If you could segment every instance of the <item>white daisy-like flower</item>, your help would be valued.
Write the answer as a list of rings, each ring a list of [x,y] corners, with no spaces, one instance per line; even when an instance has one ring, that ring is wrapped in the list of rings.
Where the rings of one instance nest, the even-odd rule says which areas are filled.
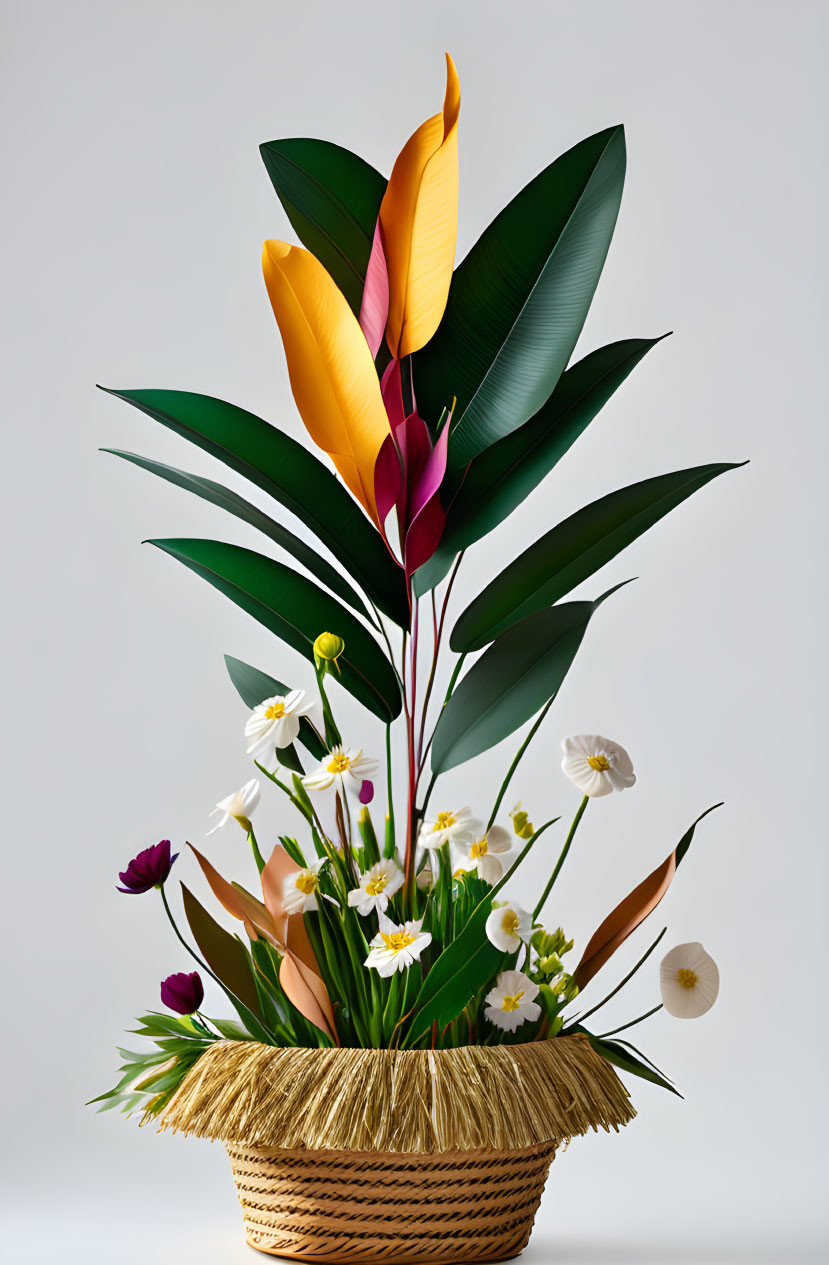
[[[376,969],[380,976],[389,977],[397,971],[405,970],[420,958],[421,952],[431,943],[432,935],[421,931],[423,919],[407,921],[400,925],[395,924],[380,912],[379,917],[379,931],[369,944],[369,953],[364,965],[368,968]]]
[[[467,842],[470,846],[483,832],[483,824],[471,814],[471,809],[467,806],[459,810],[438,812],[433,820],[423,822],[420,832],[418,842],[424,848],[431,851],[440,847],[443,843],[450,841],[461,847]]]
[[[522,943],[528,943],[532,934],[532,915],[516,902],[510,901],[495,906],[485,922],[486,935],[492,944],[501,951],[507,953],[517,952]]]
[[[599,735],[579,735],[562,740],[564,755],[561,766],[564,772],[587,797],[599,797],[634,786],[636,780],[631,759],[626,750],[617,744]]]
[[[526,1021],[536,1021],[540,1016],[542,1007],[534,1000],[539,992],[538,986],[523,972],[515,970],[500,972],[494,988],[485,996],[485,1017],[496,1027],[512,1032]]]
[[[282,901],[284,909],[287,914],[317,910],[318,874],[328,858],[319,858],[310,865],[285,877],[283,881],[283,892]]]
[[[499,826],[493,826],[490,830],[470,843],[461,843],[457,845],[464,856],[464,861],[468,860],[469,864],[462,864],[463,869],[476,869],[479,877],[489,884],[494,886],[504,874],[504,864],[500,858],[511,850],[512,841],[508,832]]]
[[[310,790],[324,790],[334,785],[342,794],[347,786],[358,794],[364,781],[377,767],[377,761],[365,756],[363,750],[350,747],[335,746],[323,759],[316,769],[302,778],[303,785]]]
[[[306,714],[311,704],[305,702],[305,691],[298,689],[284,696],[273,696],[256,706],[245,724],[245,738],[248,744],[247,754],[263,763],[272,759],[275,748],[285,748],[291,745],[298,737],[300,717]]]
[[[259,779],[250,779],[242,788],[217,803],[210,816],[220,811],[223,815],[220,821],[207,834],[211,834],[226,824],[230,818],[235,819],[246,831],[250,831],[250,818],[259,802],[261,791]]]
[[[719,988],[719,972],[716,963],[705,951],[700,943],[693,942],[677,946],[664,957],[660,966],[660,981],[662,1000],[666,1010],[673,1016],[681,1018],[696,1018],[707,1012],[713,1005],[717,997]]]
[[[359,887],[348,892],[348,905],[357,908],[359,915],[366,916],[373,912],[383,915],[388,907],[390,898],[400,889],[404,881],[403,873],[392,859],[382,859],[359,877]]]

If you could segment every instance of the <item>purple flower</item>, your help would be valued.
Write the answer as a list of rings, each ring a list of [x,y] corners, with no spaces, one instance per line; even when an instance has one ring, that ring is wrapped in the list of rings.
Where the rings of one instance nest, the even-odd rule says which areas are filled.
[[[359,800],[362,805],[367,805],[372,802],[374,795],[374,786],[372,781],[365,778],[362,782],[359,793]]]
[[[161,984],[160,992],[162,1004],[181,1015],[189,1015],[199,1010],[204,997],[204,988],[198,972],[188,973],[178,973],[170,975]]]
[[[168,877],[173,864],[179,854],[171,855],[171,847],[170,840],[162,840],[157,844],[144,850],[131,860],[126,870],[118,874],[123,886],[116,889],[126,894],[141,894],[150,890],[154,887],[161,887]]]

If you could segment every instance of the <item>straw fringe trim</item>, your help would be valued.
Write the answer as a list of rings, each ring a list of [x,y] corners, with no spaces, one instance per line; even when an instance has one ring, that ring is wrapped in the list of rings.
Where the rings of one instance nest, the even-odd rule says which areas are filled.
[[[248,1146],[418,1153],[489,1149],[508,1150],[552,1142],[558,1145],[591,1129],[616,1130],[636,1116],[627,1092],[608,1062],[595,1053],[585,1036],[575,1035],[522,1045],[494,1047],[470,1046],[440,1051],[278,1048],[251,1042],[217,1042],[200,1058],[156,1121],[161,1128]]]

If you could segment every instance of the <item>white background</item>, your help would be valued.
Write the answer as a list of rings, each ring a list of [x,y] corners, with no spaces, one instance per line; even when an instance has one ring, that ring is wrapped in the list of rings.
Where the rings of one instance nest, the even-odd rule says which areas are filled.
[[[252,530],[96,450],[120,446],[223,479],[219,466],[93,386],[172,386],[224,396],[301,434],[258,262],[263,238],[292,235],[257,155],[257,143],[277,136],[319,135],[351,147],[387,173],[406,136],[442,102],[444,48],[452,50],[462,81],[460,258],[500,207],[542,166],[585,135],[622,120],[628,129],[629,175],[616,236],[579,352],[618,338],[676,332],[648,356],[540,491],[467,561],[457,593],[468,598],[524,545],[586,501],[639,478],[702,462],[751,458],[751,465],[709,486],[583,587],[588,597],[631,575],[642,577],[604,607],[514,786],[535,819],[575,810],[578,795],[558,770],[560,737],[598,730],[630,748],[640,778],[634,790],[591,805],[549,913],[582,945],[612,904],[664,857],[699,811],[721,798],[727,805],[705,823],[671,893],[647,930],[670,923],[665,946],[699,938],[721,965],[721,1000],[705,1019],[686,1025],[661,1014],[637,1031],[640,1044],[679,1082],[686,1102],[634,1080],[638,1119],[620,1135],[581,1139],[555,1163],[527,1261],[566,1263],[825,1260],[826,996],[825,661],[826,5],[806,3],[339,3],[8,1],[2,4],[2,117],[6,218],[2,237],[5,587],[3,885],[3,1233],[10,1263],[247,1262],[229,1169],[221,1147],[162,1135],[81,1105],[112,1083],[122,1029],[157,1000],[158,980],[189,965],[164,927],[159,901],[118,897],[114,876],[137,851],[163,836],[202,842],[211,805],[249,776],[240,734],[245,712],[223,672],[224,651],[307,685],[308,669],[222,597],[140,541],[150,535],[213,535],[257,548]],[[445,803],[469,802],[484,816],[514,742],[446,778]],[[606,1011],[608,1028],[647,1009],[657,998],[656,958]],[[208,844],[219,868],[249,876],[241,833],[229,827]],[[530,904],[562,841],[551,832],[514,888]],[[644,929],[593,986],[598,998],[650,942]],[[371,750],[381,737],[357,710],[341,706],[350,738]],[[261,816],[265,835],[287,825],[270,799]]]

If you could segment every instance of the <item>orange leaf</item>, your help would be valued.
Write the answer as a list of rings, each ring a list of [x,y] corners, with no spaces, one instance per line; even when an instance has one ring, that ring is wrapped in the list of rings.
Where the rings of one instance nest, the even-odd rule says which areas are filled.
[[[318,975],[289,951],[285,954],[280,965],[279,979],[286,996],[303,1016],[333,1039],[339,1045],[331,1002],[324,984]]]
[[[276,844],[261,874],[261,881],[265,905],[275,921],[280,922],[285,916],[283,904],[283,886],[285,878],[299,871],[301,867],[292,859],[282,845]]]
[[[192,844],[188,844],[195,856],[215,896],[230,914],[244,923],[251,923],[258,933],[281,952],[284,948],[279,927],[263,904],[243,889],[226,881],[215,869],[212,865]]]

